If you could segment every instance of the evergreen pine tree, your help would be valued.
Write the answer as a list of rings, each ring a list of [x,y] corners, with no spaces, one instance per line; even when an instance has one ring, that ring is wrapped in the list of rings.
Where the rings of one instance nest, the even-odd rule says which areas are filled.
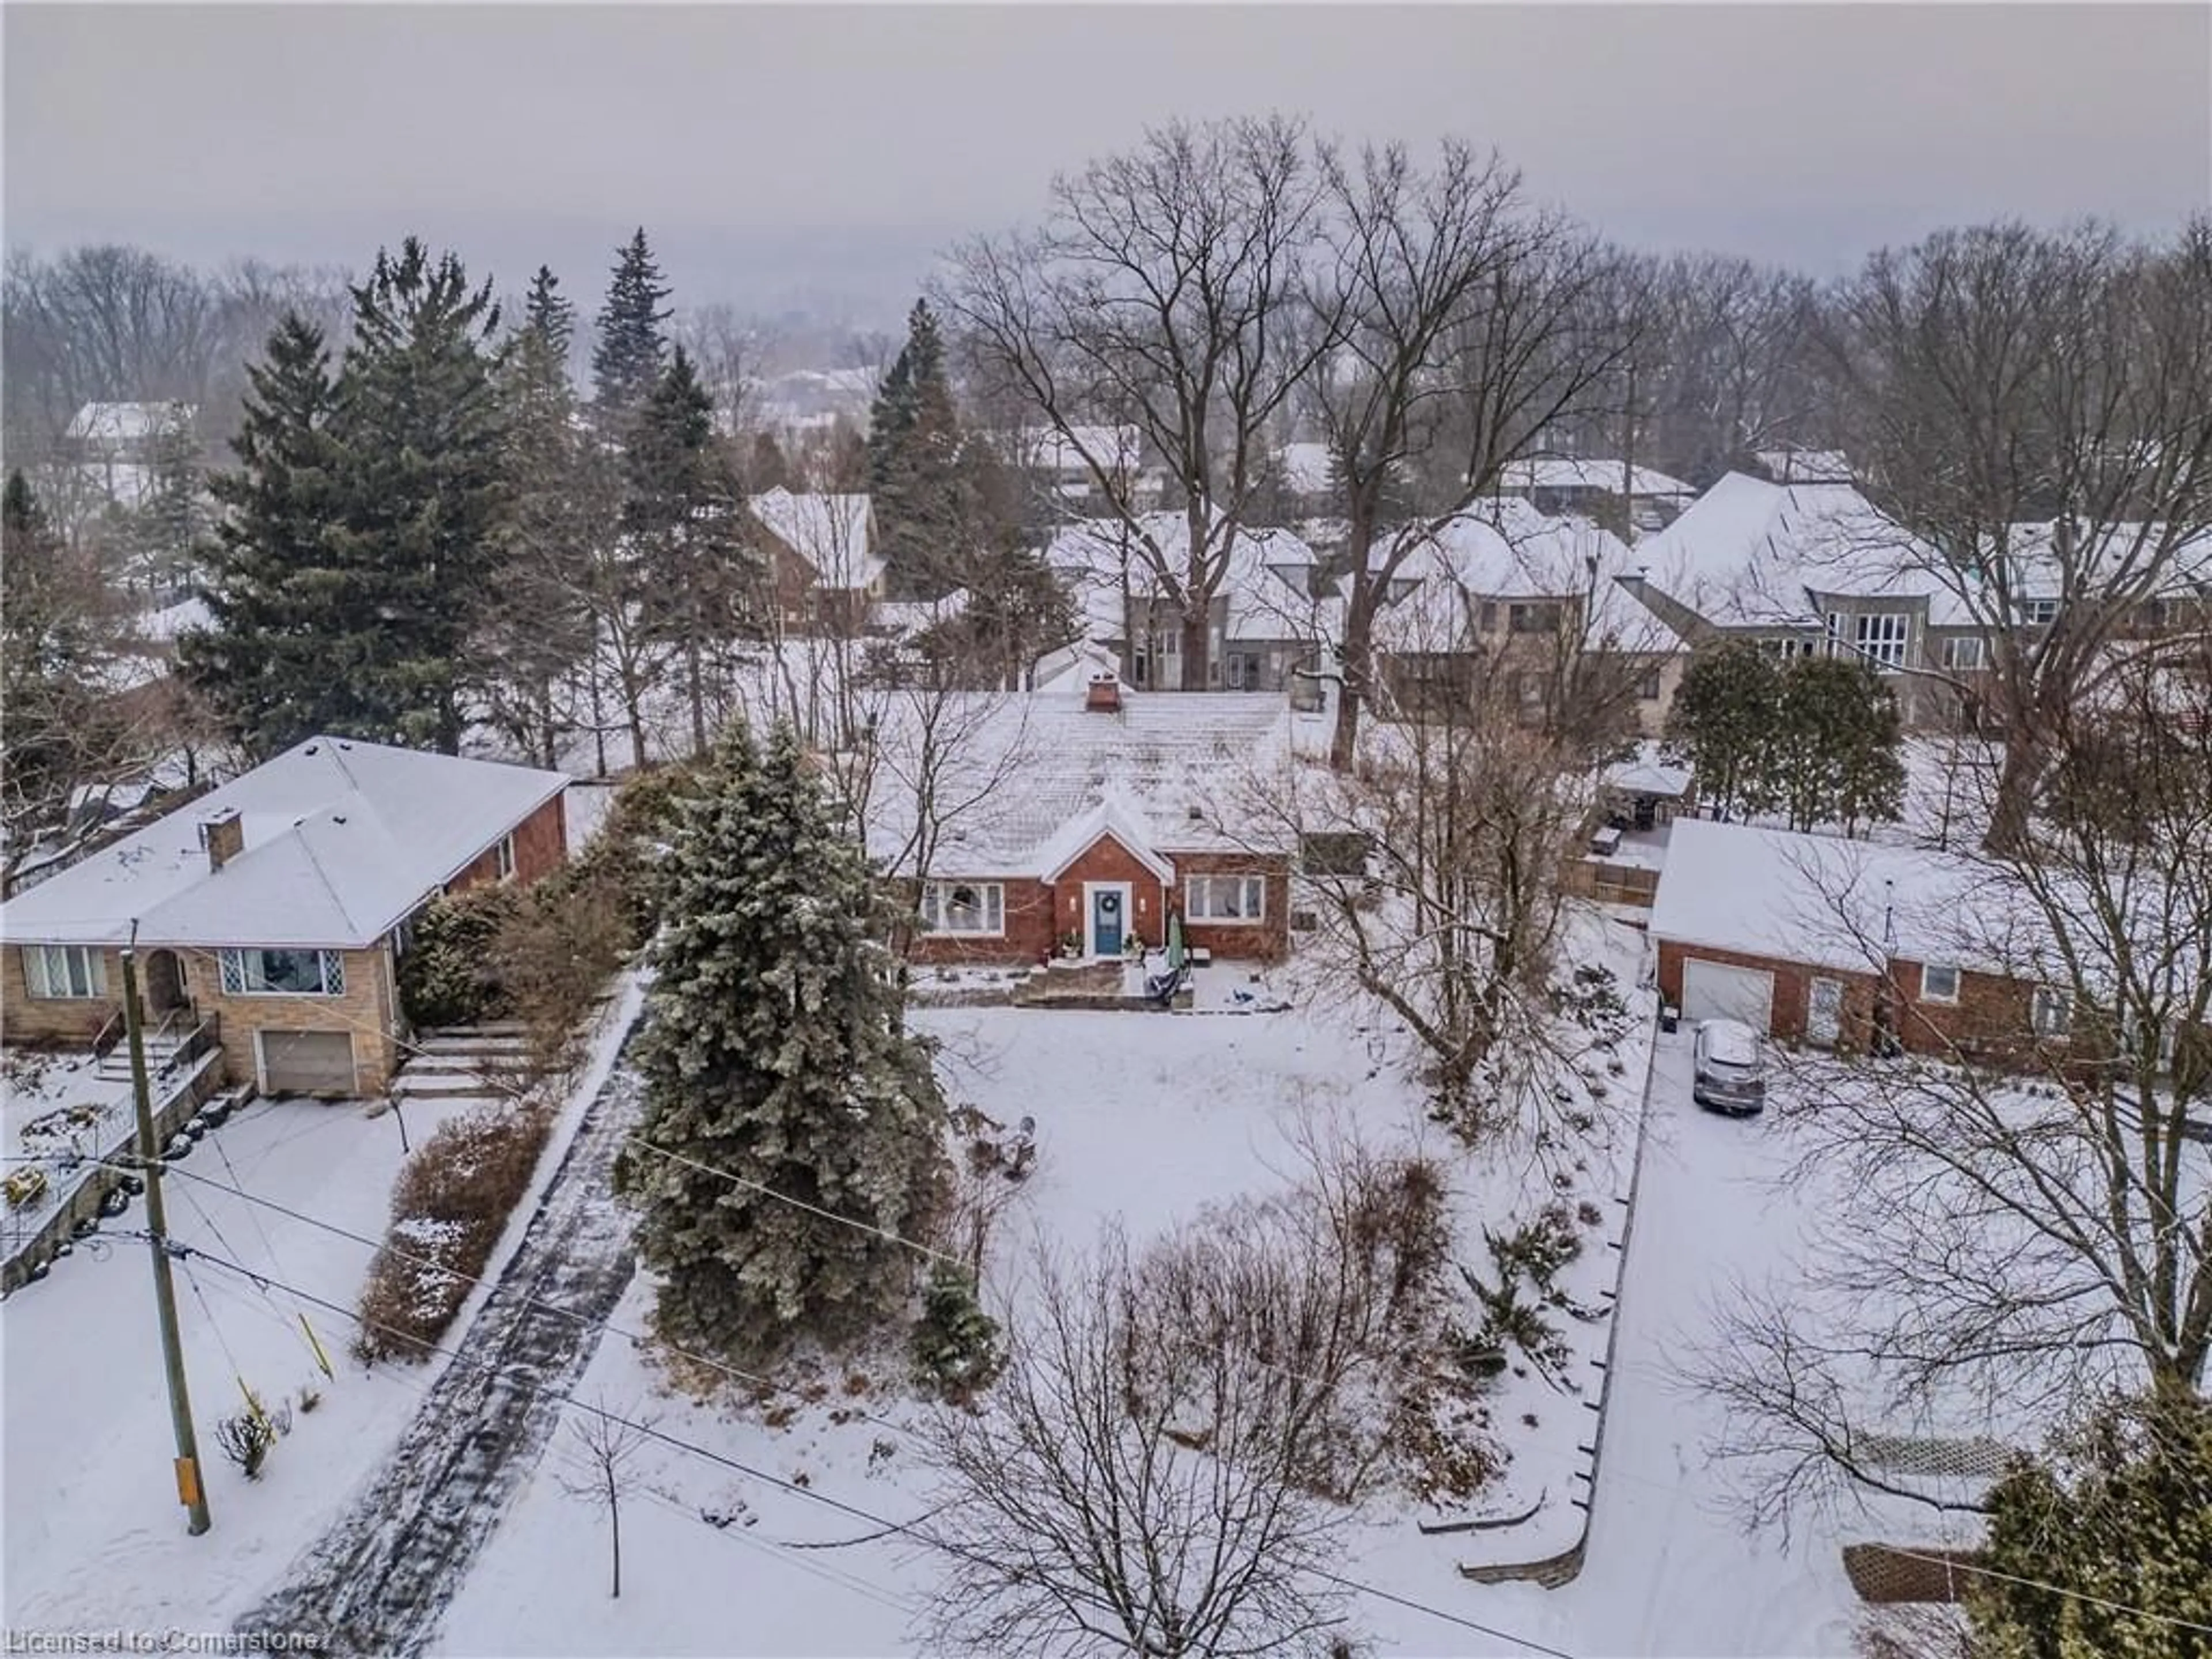
[[[883,899],[862,848],[839,828],[831,803],[790,727],[779,726],[763,750],[742,727],[728,735],[682,813],[664,868],[665,923],[650,954],[656,977],[639,1063],[646,1085],[645,1122],[618,1170],[621,1188],[641,1210],[637,1239],[641,1257],[662,1276],[657,1322],[671,1342],[726,1352],[764,1353],[803,1334],[838,1341],[897,1316],[913,1291],[915,1255],[894,1237],[927,1237],[949,1192],[946,1108],[925,1044],[903,1032],[892,962],[879,939]]]
[[[51,524],[22,473],[11,471],[0,497],[0,706],[6,716],[6,743],[0,746],[0,820],[8,830],[3,849],[11,871],[37,833],[58,826],[77,785],[95,781],[122,734],[114,702],[102,690],[118,644],[118,621],[94,568],[71,551]]]
[[[630,537],[641,614],[651,637],[681,657],[692,725],[694,753],[704,751],[708,744],[708,684],[710,659],[717,648],[752,630],[753,568],[744,543],[740,491],[713,427],[713,398],[698,378],[689,355],[679,346],[635,425],[627,453],[628,495],[623,524]]]
[[[1848,658],[1796,658],[1780,676],[1781,699],[1771,753],[1772,794],[1796,830],[1809,831],[1820,823],[1836,823],[1853,830],[1862,822],[1893,819],[1901,809],[1905,778],[1901,755],[1901,729],[1894,696],[1869,665]]]
[[[574,725],[567,706],[572,683],[588,669],[595,635],[588,599],[595,515],[589,477],[592,459],[575,427],[576,402],[567,368],[574,333],[573,309],[550,270],[541,267],[532,282],[523,322],[510,343],[497,380],[505,410],[506,461],[510,497],[500,549],[496,603],[487,608],[477,648],[489,669],[491,716],[539,765],[557,764],[560,737]]]
[[[668,345],[665,325],[671,313],[661,304],[669,296],[641,226],[618,253],[605,301],[598,318],[598,337],[593,354],[595,404],[604,431],[617,441],[623,441],[664,375]]]
[[[908,341],[890,369],[874,404],[866,449],[867,482],[876,519],[878,552],[884,561],[886,593],[896,599],[931,599],[963,583],[976,532],[975,507],[961,461],[963,445],[958,418],[945,371],[943,343],[933,316],[924,300],[910,313]]]
[[[368,282],[352,289],[356,333],[345,353],[331,428],[345,453],[340,513],[331,536],[352,580],[343,632],[329,643],[328,671],[350,681],[359,704],[353,734],[459,752],[464,700],[477,678],[466,652],[496,563],[507,484],[501,406],[486,346],[499,321],[489,283],[473,290],[457,256],[434,258],[421,240],[410,236],[396,258],[380,251]]]
[[[1772,659],[1750,643],[1731,642],[1697,653],[1685,673],[1668,720],[1668,751],[1693,767],[1700,803],[1713,807],[1720,817],[1763,811],[1774,799],[1774,750],[1782,717],[1782,679]]]
[[[209,489],[224,513],[202,551],[202,595],[210,618],[208,628],[179,637],[179,672],[200,692],[234,739],[251,757],[262,760],[319,731],[367,733],[368,721],[343,667],[342,638],[356,625],[353,580],[334,546],[332,532],[341,505],[343,455],[331,429],[336,392],[322,332],[296,313],[287,313],[270,335],[263,362],[249,368],[241,426],[233,442],[239,469],[211,476]]]

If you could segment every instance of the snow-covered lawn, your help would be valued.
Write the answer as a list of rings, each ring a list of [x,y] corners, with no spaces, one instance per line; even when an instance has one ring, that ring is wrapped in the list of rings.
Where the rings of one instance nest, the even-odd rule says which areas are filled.
[[[373,1468],[413,1407],[415,1380],[395,1370],[367,1376],[346,1354],[352,1328],[343,1316],[211,1263],[179,1262],[174,1276],[213,1529],[199,1540],[186,1536],[171,1468],[173,1449],[145,1244],[111,1234],[144,1226],[143,1200],[0,1309],[0,1382],[4,1382],[5,1621],[11,1628],[216,1628],[254,1598],[356,1481]],[[395,1122],[367,1119],[359,1106],[288,1100],[257,1102],[208,1135],[165,1183],[171,1233],[183,1243],[350,1309],[372,1254],[367,1248],[216,1189],[233,1184],[370,1237],[380,1235],[402,1148]],[[271,1409],[290,1405],[294,1425],[251,1486],[215,1445],[213,1424],[243,1409],[242,1382]],[[419,1145],[446,1109],[421,1103],[408,1111],[408,1129]],[[337,1372],[325,1379],[299,1317],[304,1311]],[[312,1412],[298,1403],[302,1387],[321,1395]]]

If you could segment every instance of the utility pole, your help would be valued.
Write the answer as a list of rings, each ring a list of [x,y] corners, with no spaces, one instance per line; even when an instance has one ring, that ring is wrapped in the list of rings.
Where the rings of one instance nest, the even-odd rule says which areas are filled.
[[[126,1027],[141,1164],[145,1182],[149,1248],[167,1382],[177,1452],[175,1468],[179,1499],[189,1510],[188,1533],[195,1536],[207,1532],[210,1524],[188,1393],[170,1265],[161,1184],[162,1158],[156,1138],[145,1058],[134,947],[125,947],[120,953]]]

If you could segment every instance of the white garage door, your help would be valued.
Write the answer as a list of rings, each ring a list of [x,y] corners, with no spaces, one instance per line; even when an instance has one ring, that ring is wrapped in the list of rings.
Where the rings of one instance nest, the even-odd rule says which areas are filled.
[[[1771,972],[1689,958],[1685,963],[1681,1013],[1689,1021],[1723,1017],[1740,1020],[1761,1036],[1771,1033],[1773,977]]]
[[[356,1091],[351,1036],[348,1032],[300,1032],[265,1031],[260,1034],[263,1088],[265,1092],[349,1096]]]

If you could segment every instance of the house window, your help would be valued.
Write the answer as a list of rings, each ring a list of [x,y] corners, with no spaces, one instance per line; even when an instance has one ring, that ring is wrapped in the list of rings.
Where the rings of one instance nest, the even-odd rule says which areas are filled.
[[[1899,667],[1904,665],[1910,633],[1911,618],[1907,613],[1863,613],[1856,617],[1856,643],[1862,658],[1888,667]]]
[[[1659,669],[1654,668],[1646,672],[1638,682],[1638,696],[1644,702],[1656,702],[1662,697],[1662,673]]]
[[[925,931],[931,933],[986,935],[1002,935],[1004,931],[1003,884],[995,883],[930,883],[923,884],[921,910]]]
[[[511,833],[501,838],[495,849],[495,863],[497,879],[502,882],[512,881],[516,874],[516,860],[514,836]]]
[[[2031,1006],[2031,1027],[2037,1036],[2051,1039],[2064,1039],[2070,1030],[2072,1000],[2070,993],[2062,988],[2051,987],[2037,987],[2033,992]]]
[[[1495,631],[1498,619],[1498,606],[1494,601],[1484,601],[1480,605],[1478,629],[1485,634]]]
[[[2037,598],[2024,600],[2021,605],[2022,618],[2028,625],[2047,625],[2056,621],[2060,607],[2060,601],[2055,598]]]
[[[1954,671],[1978,671],[1986,665],[1986,642],[1979,635],[1953,636],[1944,643],[1944,666]]]
[[[27,945],[21,948],[28,996],[39,1000],[86,1000],[104,997],[106,993],[104,958],[98,948],[79,945]]]
[[[1559,625],[1560,608],[1556,603],[1511,605],[1508,609],[1508,631],[1514,634],[1557,633]]]
[[[313,996],[341,996],[345,990],[343,954],[336,950],[256,949],[227,949],[218,952],[222,991],[228,995]]]
[[[1186,880],[1185,905],[1187,916],[1194,922],[1255,923],[1264,920],[1265,878],[1258,875],[1215,874],[1194,876]]]
[[[1921,970],[1921,1000],[1929,1003],[1956,1004],[1960,994],[1960,969],[1956,965],[1923,964]]]

